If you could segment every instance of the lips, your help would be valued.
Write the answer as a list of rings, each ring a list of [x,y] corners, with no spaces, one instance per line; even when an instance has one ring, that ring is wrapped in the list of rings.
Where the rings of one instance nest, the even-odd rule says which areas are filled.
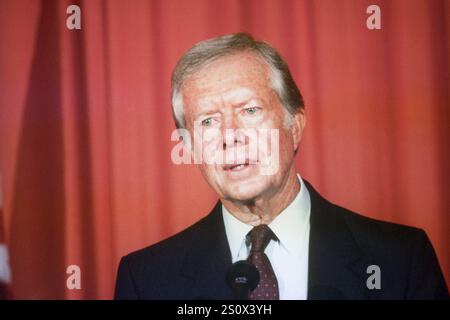
[[[248,166],[250,164],[237,164],[235,165],[230,165],[224,166],[224,170],[227,171],[237,171],[242,169]]]
[[[244,169],[250,165],[255,164],[258,162],[256,161],[252,161],[247,159],[244,162],[232,164],[227,164],[222,166],[223,170],[226,171],[238,171]]]

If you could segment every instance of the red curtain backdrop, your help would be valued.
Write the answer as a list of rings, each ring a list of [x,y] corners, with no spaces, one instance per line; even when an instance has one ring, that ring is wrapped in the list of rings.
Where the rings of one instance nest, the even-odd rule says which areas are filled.
[[[171,149],[176,144],[169,139],[173,130],[169,94],[171,72],[181,53],[200,40],[227,33],[246,31],[273,44],[287,60],[305,98],[308,122],[297,160],[300,173],[331,201],[371,217],[424,228],[433,242],[448,283],[450,282],[449,141],[450,134],[449,73],[450,2],[441,0],[365,1],[188,0],[146,1],[35,1],[1,0],[0,8],[0,173],[3,177],[5,228],[11,259],[14,298],[37,299],[112,298],[118,259],[129,252],[154,243],[183,229],[206,214],[218,198],[193,166],[178,166],[171,163]],[[81,270],[81,290],[69,290],[66,286],[66,267],[77,264]],[[77,3],[81,9],[81,30],[66,29],[67,7]],[[381,30],[368,30],[366,7],[376,3],[381,9]]]

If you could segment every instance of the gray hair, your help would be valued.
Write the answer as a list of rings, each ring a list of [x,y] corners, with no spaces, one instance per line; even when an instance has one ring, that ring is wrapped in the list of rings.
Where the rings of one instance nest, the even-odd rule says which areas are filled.
[[[252,36],[246,33],[237,33],[217,37],[200,42],[195,45],[184,54],[178,62],[172,74],[172,111],[174,120],[177,128],[185,128],[185,121],[183,105],[182,87],[187,78],[207,64],[220,58],[229,55],[241,52],[253,52],[267,64],[271,73],[271,85],[287,112],[286,113],[290,119],[297,113],[304,109],[304,102],[301,94],[292,76],[286,63],[279,54],[272,46],[265,42],[255,41]],[[289,119],[285,119],[285,123],[290,123]]]

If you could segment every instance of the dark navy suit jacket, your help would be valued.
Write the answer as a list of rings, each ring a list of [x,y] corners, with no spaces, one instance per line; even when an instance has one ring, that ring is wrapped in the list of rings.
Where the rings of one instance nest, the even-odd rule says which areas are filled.
[[[309,183],[305,180],[311,199],[311,205],[308,284],[308,299],[448,299],[448,291],[433,248],[427,236],[423,230],[375,220],[357,214],[332,204],[319,195]],[[232,299],[233,296],[225,281],[225,276],[232,263],[231,255],[224,227],[220,201],[210,214],[185,230],[163,241],[123,257],[120,263],[117,277],[115,299]],[[366,270],[371,265],[377,265],[380,269],[381,289],[367,289],[367,279],[373,273]]]

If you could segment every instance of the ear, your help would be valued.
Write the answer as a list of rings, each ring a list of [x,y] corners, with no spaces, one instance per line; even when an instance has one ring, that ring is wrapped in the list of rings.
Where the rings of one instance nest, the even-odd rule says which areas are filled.
[[[293,122],[291,127],[291,131],[293,139],[294,145],[294,150],[297,151],[299,143],[300,143],[303,133],[303,131],[306,125],[306,116],[304,108],[297,113],[294,116]]]

